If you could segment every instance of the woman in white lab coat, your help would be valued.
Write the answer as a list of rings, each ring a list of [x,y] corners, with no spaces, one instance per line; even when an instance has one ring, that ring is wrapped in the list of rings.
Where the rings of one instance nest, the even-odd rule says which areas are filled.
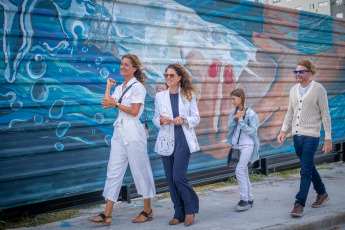
[[[105,109],[113,108],[118,109],[118,115],[117,119],[114,123],[114,130],[111,142],[111,149],[107,172],[107,177],[103,193],[106,203],[105,211],[96,217],[91,217],[90,220],[94,222],[109,225],[111,222],[113,207],[118,198],[122,184],[123,178],[129,163],[132,174],[138,193],[144,197],[144,208],[137,218],[133,219],[133,222],[140,223],[152,220],[153,216],[150,199],[156,194],[153,176],[147,151],[147,142],[145,130],[139,119],[144,109],[146,91],[143,85],[145,76],[140,69],[141,65],[140,61],[137,56],[129,54],[122,57],[120,72],[124,77],[124,81],[122,85],[116,87],[115,91],[110,97],[110,89],[117,84],[114,79],[108,78],[105,95],[102,104]]]
[[[191,225],[194,221],[194,216],[199,210],[199,202],[198,197],[187,179],[188,164],[190,159],[191,153],[200,150],[195,133],[194,127],[199,124],[200,119],[196,101],[197,92],[191,82],[191,77],[184,67],[179,64],[170,64],[167,68],[164,74],[168,90],[156,94],[155,103],[155,113],[153,121],[155,125],[160,128],[155,147],[155,151],[162,156],[163,164],[175,212],[173,219],[168,223],[171,225],[176,225],[183,221],[185,226]]]

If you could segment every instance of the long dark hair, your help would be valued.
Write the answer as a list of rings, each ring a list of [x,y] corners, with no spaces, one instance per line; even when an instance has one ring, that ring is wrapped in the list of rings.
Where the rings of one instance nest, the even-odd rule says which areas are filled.
[[[181,94],[190,102],[192,99],[192,94],[197,95],[197,91],[191,81],[191,76],[183,66],[177,63],[173,64],[171,64],[166,68],[165,73],[166,73],[168,69],[173,69],[176,71],[177,75],[181,77],[180,84],[181,90]],[[168,86],[166,83],[166,87],[168,88]]]
[[[241,99],[241,103],[244,109],[245,103],[245,97],[246,99],[245,93],[243,89],[238,88],[234,90],[230,93],[230,96],[234,96],[242,98]],[[235,111],[235,115],[236,115],[238,111],[238,106]],[[238,118],[233,119],[237,122],[238,122]]]
[[[139,59],[136,55],[132,54],[127,54],[123,56],[122,59],[127,58],[131,60],[133,67],[137,68],[138,69],[134,72],[134,76],[140,83],[145,84],[147,78],[145,74],[143,73],[143,69],[141,69],[142,64],[141,63]]]

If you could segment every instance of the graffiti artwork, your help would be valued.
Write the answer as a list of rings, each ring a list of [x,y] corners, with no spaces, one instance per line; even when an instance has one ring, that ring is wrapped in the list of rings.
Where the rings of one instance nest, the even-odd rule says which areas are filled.
[[[226,127],[231,109],[230,92],[236,88],[244,88],[248,98],[247,105],[254,109],[260,120],[259,138],[261,142],[260,157],[267,157],[295,152],[290,138],[281,147],[276,140],[285,116],[290,88],[295,84],[293,71],[300,58],[310,58],[316,66],[318,71],[314,79],[324,85],[328,93],[334,144],[345,140],[345,112],[343,108],[345,101],[345,24],[343,20],[306,12],[279,8],[247,1],[201,1],[167,0],[159,1],[137,0],[126,1],[106,0],[34,0],[20,1],[0,0],[0,39],[2,43],[0,66],[0,130],[1,134],[0,149],[0,209],[96,191],[103,189],[113,124],[117,116],[117,109],[104,110],[101,105],[107,78],[114,78],[120,85],[123,80],[119,71],[121,57],[128,53],[137,55],[143,63],[148,79],[145,86],[147,91],[145,110],[141,119],[143,123],[147,121],[151,129],[148,144],[148,150],[155,179],[163,178],[164,174],[160,156],[153,151],[158,131],[152,122],[155,93],[165,89],[163,73],[168,64],[179,63],[185,66],[198,90],[198,104],[201,120],[196,132],[201,150],[192,156],[189,168],[190,173],[225,166],[229,145],[223,142],[227,134]],[[125,184],[133,184],[129,170],[125,178]],[[321,144],[325,135],[321,132]]]

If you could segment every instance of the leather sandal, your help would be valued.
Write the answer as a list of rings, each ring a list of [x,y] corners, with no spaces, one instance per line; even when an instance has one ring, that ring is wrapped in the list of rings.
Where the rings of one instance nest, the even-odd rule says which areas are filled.
[[[103,219],[99,220],[94,220],[90,218],[89,220],[95,223],[103,223],[105,225],[109,225],[112,223],[110,222],[106,222],[107,219],[112,219],[112,216],[105,216],[105,215],[104,213],[100,213],[97,217],[99,216]]]
[[[143,223],[147,221],[151,221],[153,218],[153,213],[151,208],[151,211],[148,213],[143,211],[138,215],[139,216],[131,221],[134,223]],[[141,216],[144,216],[145,218],[145,219],[141,221],[135,219],[137,219]]]

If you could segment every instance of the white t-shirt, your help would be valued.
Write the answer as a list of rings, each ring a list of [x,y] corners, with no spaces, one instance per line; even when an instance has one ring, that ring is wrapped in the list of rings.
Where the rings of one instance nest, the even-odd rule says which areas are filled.
[[[249,135],[242,131],[241,130],[241,135],[239,140],[239,144],[238,145],[254,145],[254,143],[252,139]],[[237,146],[237,143],[240,131],[240,125],[237,125],[234,131],[234,132],[232,140],[232,145],[235,149]]]

